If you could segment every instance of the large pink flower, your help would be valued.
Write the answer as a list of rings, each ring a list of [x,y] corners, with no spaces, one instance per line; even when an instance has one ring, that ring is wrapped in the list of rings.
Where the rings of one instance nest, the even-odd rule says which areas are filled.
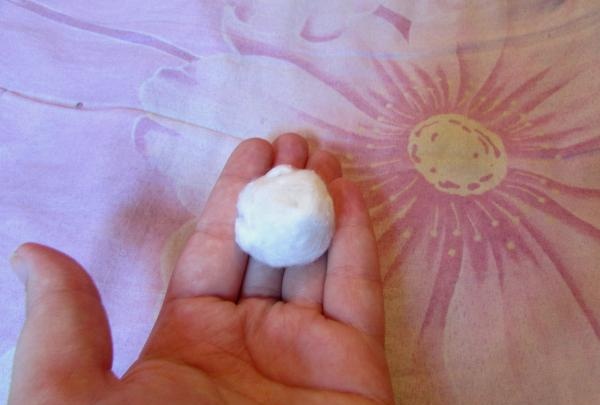
[[[240,137],[272,135],[285,130],[297,130],[339,152],[348,174],[361,184],[369,203],[379,239],[386,283],[389,352],[399,400],[407,403],[480,404],[589,404],[600,399],[600,271],[600,217],[596,214],[600,201],[599,89],[600,35],[597,9],[573,2],[560,7],[541,7],[538,15],[523,7],[483,6],[466,10],[438,1],[437,13],[414,13],[409,36],[371,14],[329,41],[317,42],[292,31],[289,36],[268,35],[268,18],[257,25],[240,15],[233,6],[224,14],[223,27],[229,41],[241,55],[207,57],[177,69],[161,69],[141,88],[141,99],[146,109],[162,116],[159,131],[135,130],[139,143],[150,139],[158,152],[179,139],[193,139],[194,133],[180,134],[172,122],[192,128],[198,136],[208,129]],[[178,156],[149,154],[167,168],[178,160]],[[282,24],[274,12],[273,25]],[[188,147],[183,156],[195,155]]]

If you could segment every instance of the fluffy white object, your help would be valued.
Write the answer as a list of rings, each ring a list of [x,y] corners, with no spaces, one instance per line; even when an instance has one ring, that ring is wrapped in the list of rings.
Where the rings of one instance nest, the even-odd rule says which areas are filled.
[[[237,204],[237,216],[235,224],[236,241],[243,250],[257,260],[273,267],[286,267],[311,263],[321,256],[329,247],[334,231],[334,210],[332,200],[323,181],[314,171],[296,169],[288,165],[280,165],[275,167],[265,175],[249,183],[241,192]]]

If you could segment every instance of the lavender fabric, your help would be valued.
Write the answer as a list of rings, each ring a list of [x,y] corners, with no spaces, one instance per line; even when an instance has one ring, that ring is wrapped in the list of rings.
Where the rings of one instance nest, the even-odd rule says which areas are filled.
[[[139,352],[156,315],[174,262],[228,154],[243,139],[256,135],[271,139],[283,131],[301,132],[315,145],[330,149],[341,158],[345,174],[359,183],[368,203],[378,239],[386,294],[387,348],[398,404],[588,404],[600,402],[600,180],[600,7],[595,0],[462,1],[440,0],[347,0],[315,1],[220,0],[130,1],[5,0],[0,5],[0,256],[6,258],[23,241],[43,242],[68,252],[86,267],[100,288],[113,331],[116,373],[123,373]],[[6,398],[14,349],[24,317],[23,289],[4,260],[1,273],[0,400]]]

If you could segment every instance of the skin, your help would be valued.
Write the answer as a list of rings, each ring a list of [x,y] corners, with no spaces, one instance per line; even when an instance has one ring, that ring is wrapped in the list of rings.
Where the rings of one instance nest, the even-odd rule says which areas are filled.
[[[272,144],[260,139],[243,141],[230,157],[180,258],[171,279],[162,309],[141,355],[121,379],[111,372],[112,350],[109,326],[98,292],[91,278],[73,259],[53,249],[35,244],[26,244],[17,249],[12,261],[16,273],[27,285],[27,318],[17,346],[9,404],[234,404],[393,404],[390,377],[384,354],[384,323],[382,288],[373,233],[365,205],[356,186],[341,177],[340,165],[331,154],[319,150],[309,156],[307,142],[296,134],[284,134]],[[238,192],[251,180],[265,173],[275,164],[290,164],[315,170],[328,184],[336,209],[336,231],[328,256],[302,268],[271,269],[247,257],[235,244],[233,230]]]

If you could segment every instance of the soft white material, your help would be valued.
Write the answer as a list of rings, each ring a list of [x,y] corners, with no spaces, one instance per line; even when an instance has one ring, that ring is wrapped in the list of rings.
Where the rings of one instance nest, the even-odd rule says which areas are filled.
[[[288,165],[281,165],[274,168],[265,175],[249,183],[240,194],[237,205],[237,216],[235,225],[236,241],[243,250],[256,259],[273,267],[286,267],[305,264],[315,261],[328,249],[334,230],[334,212],[333,203],[325,184],[314,171],[295,169]]]

